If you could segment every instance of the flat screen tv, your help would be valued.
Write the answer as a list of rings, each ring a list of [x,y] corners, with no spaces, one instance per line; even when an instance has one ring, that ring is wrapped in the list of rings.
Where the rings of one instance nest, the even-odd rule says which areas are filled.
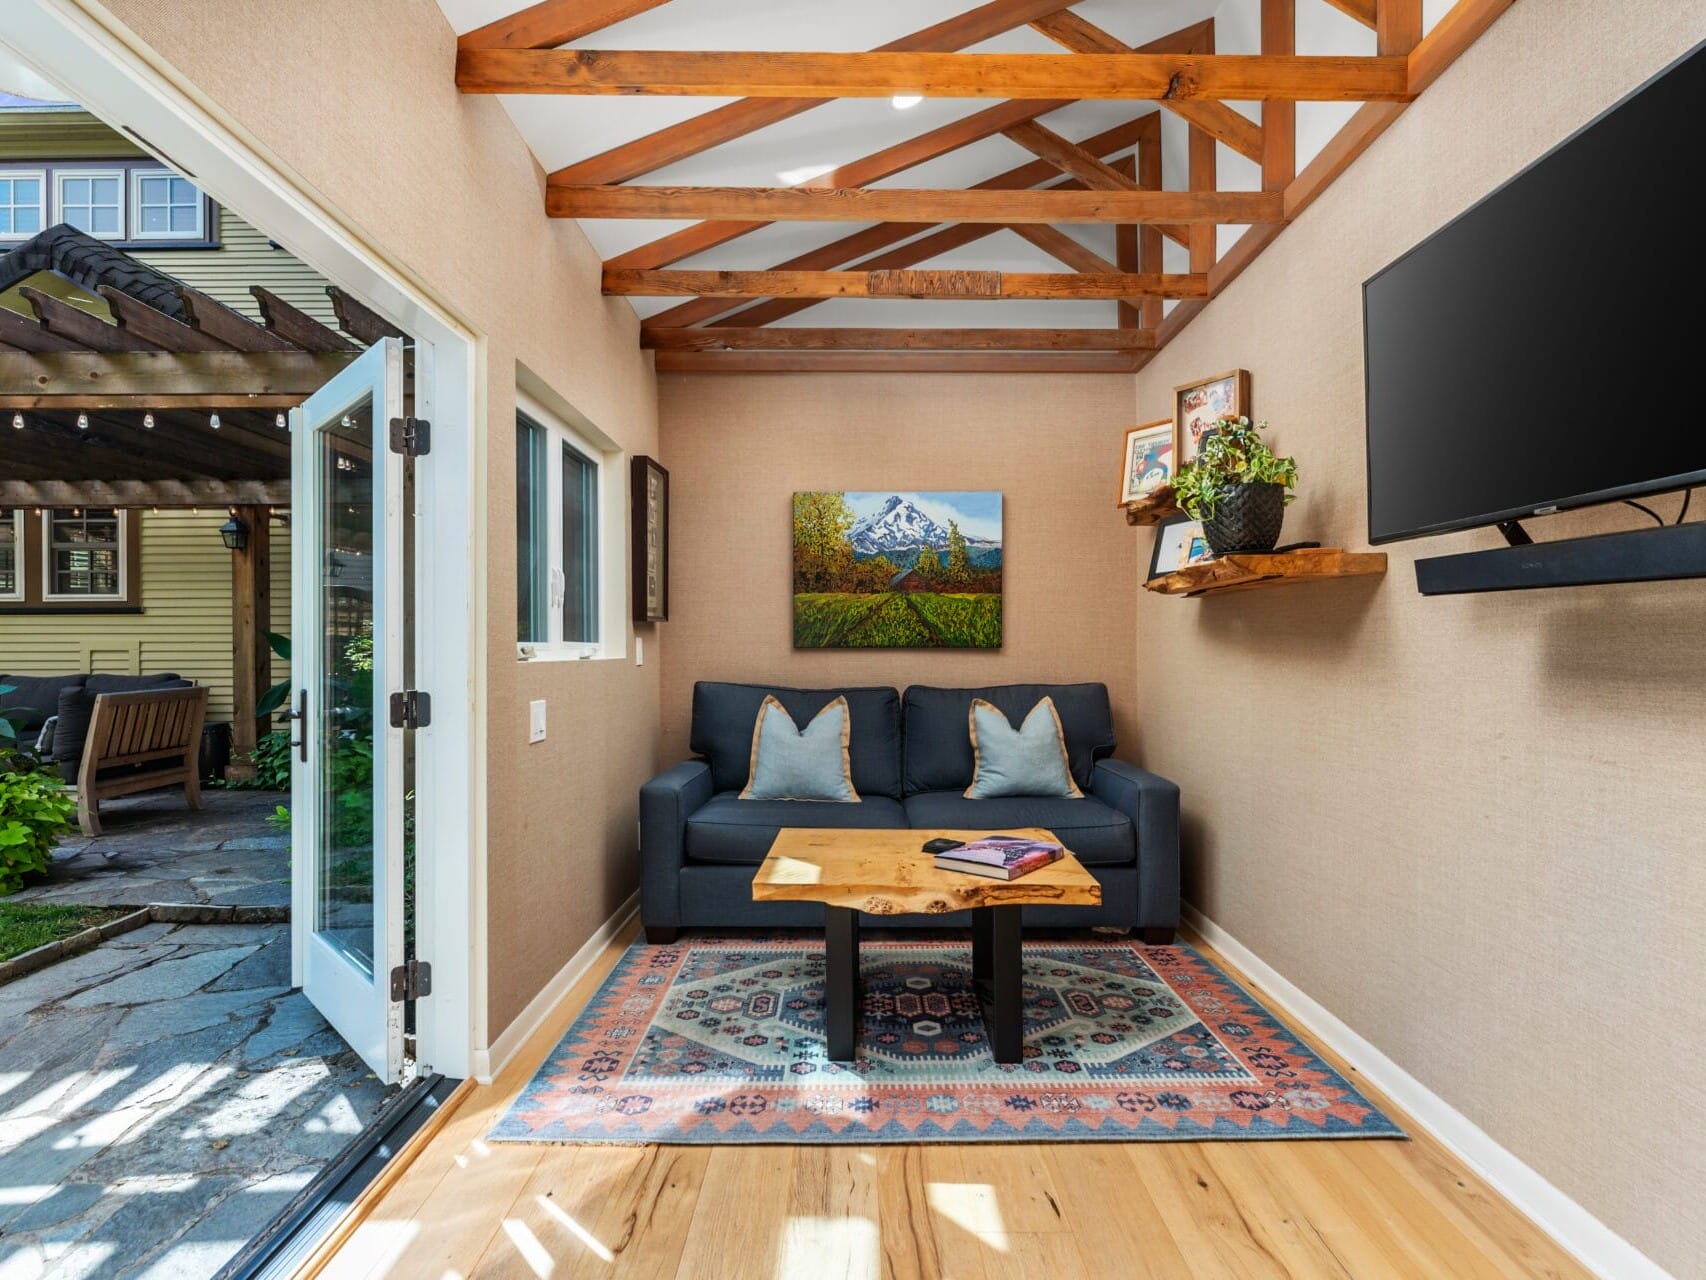
[[[1493,524],[1550,511],[1674,490],[1706,481],[1706,213],[1706,148],[1699,139],[1706,108],[1706,45],[1701,45],[1364,284],[1369,537],[1372,544]]]

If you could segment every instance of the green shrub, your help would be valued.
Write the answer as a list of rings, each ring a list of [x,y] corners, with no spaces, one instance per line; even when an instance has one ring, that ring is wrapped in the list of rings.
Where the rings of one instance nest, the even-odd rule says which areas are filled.
[[[76,806],[68,790],[55,778],[44,772],[23,772],[0,772],[0,895],[14,893],[23,886],[26,875],[47,869],[58,836],[69,828]]]

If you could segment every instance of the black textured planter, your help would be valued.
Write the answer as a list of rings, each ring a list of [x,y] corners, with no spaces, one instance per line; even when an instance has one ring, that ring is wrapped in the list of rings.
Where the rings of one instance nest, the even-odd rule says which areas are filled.
[[[1203,521],[1205,538],[1214,554],[1220,556],[1241,552],[1269,552],[1277,545],[1283,522],[1285,507],[1285,487],[1277,483],[1243,483],[1232,486],[1219,497],[1214,518]]]

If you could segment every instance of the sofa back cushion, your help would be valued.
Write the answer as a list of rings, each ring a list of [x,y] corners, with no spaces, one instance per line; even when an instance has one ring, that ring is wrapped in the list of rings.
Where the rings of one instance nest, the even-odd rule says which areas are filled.
[[[91,696],[110,693],[125,693],[159,689],[190,687],[193,682],[184,679],[176,673],[160,673],[147,675],[93,674],[86,677],[84,686]]]
[[[39,676],[0,674],[0,686],[14,686],[12,693],[0,693],[0,709],[20,730],[20,741],[31,740],[46,720],[56,714],[61,689],[81,688],[87,678],[82,672],[58,676]]]
[[[194,683],[171,673],[143,676],[91,674],[82,685],[61,690],[56,709],[58,719],[54,728],[51,754],[55,760],[73,772],[81,759],[92,720],[96,698],[103,694],[129,693],[188,687]]]
[[[1081,789],[1088,791],[1095,762],[1111,755],[1115,748],[1109,697],[1104,683],[1056,685],[1028,684],[973,688],[908,687],[904,699],[904,787],[906,796],[935,791],[964,792],[973,782],[975,762],[969,727],[971,701],[981,699],[995,705],[1014,725],[1020,724],[1044,696],[1052,699],[1062,727],[1072,776]]]
[[[700,681],[695,684],[690,743],[692,751],[710,764],[715,792],[740,791],[748,784],[756,719],[767,695],[776,697],[797,725],[806,725],[836,697],[845,697],[850,715],[848,751],[854,788],[860,797],[876,795],[900,799],[900,698],[894,688],[801,689],[722,682]]]

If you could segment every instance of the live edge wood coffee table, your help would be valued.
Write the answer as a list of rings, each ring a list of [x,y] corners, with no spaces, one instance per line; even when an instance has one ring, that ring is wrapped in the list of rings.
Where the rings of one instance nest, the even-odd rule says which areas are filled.
[[[938,869],[920,846],[939,837],[968,841],[994,834],[1054,841],[1048,830],[864,830],[799,828],[780,831],[753,881],[752,892],[756,901],[817,901],[825,906],[827,1022],[827,1057],[834,1061],[854,1060],[860,1026],[859,915],[941,914],[970,908],[973,916],[973,978],[995,1062],[1018,1063],[1022,1055],[1022,968],[1020,907],[1027,904],[1099,905],[1102,900],[1099,884],[1071,853],[1047,867],[1011,882]]]

